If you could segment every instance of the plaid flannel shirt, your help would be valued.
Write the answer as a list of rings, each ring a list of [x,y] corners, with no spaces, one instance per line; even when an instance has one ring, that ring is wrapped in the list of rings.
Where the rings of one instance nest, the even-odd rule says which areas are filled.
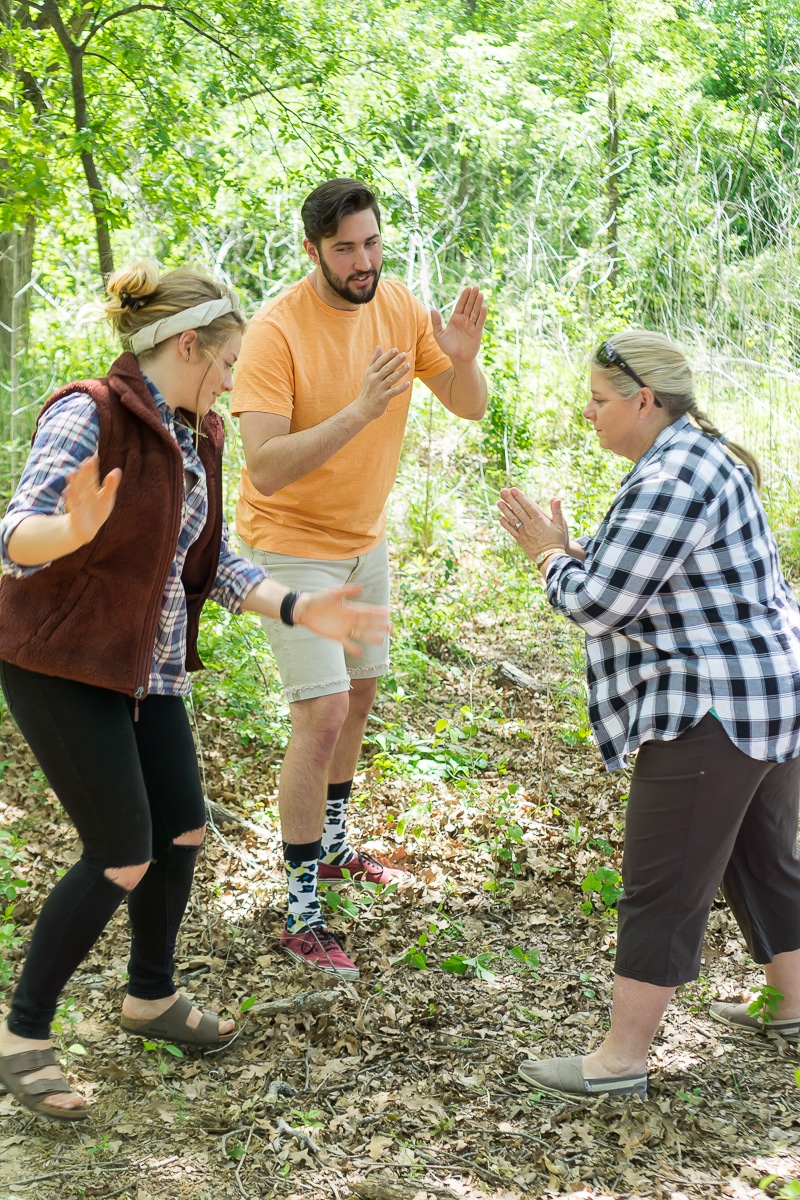
[[[64,512],[63,494],[68,475],[97,449],[99,438],[99,420],[94,403],[86,393],[74,392],[49,408],[39,423],[33,447],[17,489],[0,526],[0,559],[3,571],[19,579],[49,566],[22,567],[8,557],[7,544],[16,526],[28,516]],[[201,532],[207,520],[208,502],[205,472],[193,443],[191,431],[175,419],[172,410],[153,384],[146,380],[163,422],[180,447],[185,470],[194,482],[184,495],[181,524],[177,549],[164,592],[148,687],[148,695],[187,695],[192,687],[185,667],[187,623],[185,594],[181,577],[188,551]],[[230,551],[227,523],[223,521],[223,535],[217,575],[210,597],[231,611],[239,612],[242,599],[268,575],[264,570]]]
[[[780,568],[777,548],[748,470],[733,461],[720,443],[700,431],[684,416],[660,433],[653,445],[628,474],[595,536],[580,540],[586,555],[584,563],[563,555],[552,559],[545,582],[550,603],[586,632],[591,723],[608,771],[624,766],[628,755],[649,740],[672,740],[694,725],[712,708],[734,744],[757,760],[781,762],[800,755],[800,610]]]

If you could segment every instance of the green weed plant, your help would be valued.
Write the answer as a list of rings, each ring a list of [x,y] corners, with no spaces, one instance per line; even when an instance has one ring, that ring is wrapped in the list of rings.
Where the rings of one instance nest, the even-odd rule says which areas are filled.
[[[597,897],[604,912],[615,910],[616,904],[623,891],[621,874],[617,868],[601,865],[590,870],[581,884],[581,891],[585,893],[590,897]],[[588,915],[595,911],[595,904],[593,899],[589,898],[581,904],[581,909]]]
[[[193,696],[195,711],[199,714],[200,736],[205,722],[214,716],[229,735],[229,743],[257,753],[262,749],[270,753],[284,748],[288,737],[288,707],[283,698],[276,670],[268,644],[257,618],[232,614],[212,602],[205,606],[201,619],[198,647],[205,669],[194,678]]]
[[[755,1017],[766,1024],[774,1019],[779,1004],[784,998],[782,992],[764,983],[760,988],[754,998],[747,1008],[747,1013]]]

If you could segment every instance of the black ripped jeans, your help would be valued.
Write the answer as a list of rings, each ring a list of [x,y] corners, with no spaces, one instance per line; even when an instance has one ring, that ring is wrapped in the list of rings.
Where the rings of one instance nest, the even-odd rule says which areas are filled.
[[[83,846],[81,857],[51,890],[36,923],[8,1018],[9,1029],[20,1037],[47,1039],[61,990],[98,939],[127,893],[105,875],[106,869],[150,864],[140,883],[126,896],[132,933],[128,993],[141,999],[159,999],[173,994],[174,946],[189,896],[199,846],[174,845],[174,839],[205,825],[205,805],[191,731],[183,700],[173,696],[151,696],[139,702],[137,714],[133,700],[109,690],[35,673],[0,661],[0,684],[11,712],[36,757],[48,781],[77,830]]]

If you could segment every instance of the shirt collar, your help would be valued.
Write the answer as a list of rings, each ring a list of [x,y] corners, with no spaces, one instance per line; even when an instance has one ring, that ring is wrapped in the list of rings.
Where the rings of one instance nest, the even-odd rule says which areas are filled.
[[[634,470],[646,464],[652,457],[656,457],[677,435],[691,425],[689,417],[684,414],[660,431],[650,448],[642,456],[635,465]]]
[[[162,417],[165,415],[163,410],[166,409],[171,415],[172,411],[163,396],[155,385],[146,374],[142,373],[144,379],[156,405],[160,409]]]

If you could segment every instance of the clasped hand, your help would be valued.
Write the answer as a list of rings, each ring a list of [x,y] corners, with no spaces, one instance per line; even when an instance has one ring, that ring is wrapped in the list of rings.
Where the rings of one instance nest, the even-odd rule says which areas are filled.
[[[549,516],[540,506],[530,499],[517,487],[501,489],[498,505],[501,514],[499,523],[521,547],[530,559],[534,560],[547,549],[569,552],[570,536],[560,499],[551,499]]]

